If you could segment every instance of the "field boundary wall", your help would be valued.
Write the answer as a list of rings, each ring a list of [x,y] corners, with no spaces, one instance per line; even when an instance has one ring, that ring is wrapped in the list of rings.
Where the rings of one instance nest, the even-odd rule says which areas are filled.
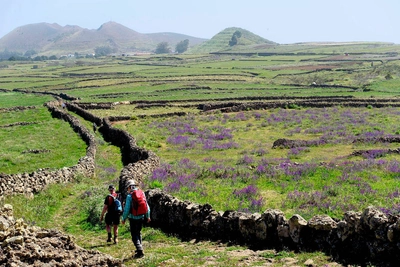
[[[99,132],[103,135],[104,140],[118,147],[120,147],[122,160],[124,166],[120,173],[119,182],[119,188],[125,189],[126,182],[130,179],[135,179],[140,184],[146,175],[151,173],[154,169],[160,165],[160,158],[153,152],[137,146],[135,138],[133,137],[127,132],[123,130],[112,127],[112,119],[108,118],[101,118],[96,116],[77,105],[72,103],[67,103],[67,108],[81,116],[86,120],[87,120],[97,124]],[[125,196],[125,190],[121,190],[122,195]]]
[[[260,249],[271,248],[280,250],[288,249],[300,252],[322,251],[331,256],[336,260],[348,263],[373,263],[379,266],[396,266],[400,260],[400,221],[398,216],[388,216],[373,207],[369,207],[362,212],[349,211],[345,213],[342,219],[334,219],[325,215],[315,215],[308,221],[296,214],[287,220],[282,211],[269,209],[261,213],[250,214],[236,211],[215,211],[209,204],[201,205],[186,201],[182,201],[157,189],[145,191],[151,210],[152,225],[159,228],[168,233],[177,234],[186,241],[191,239],[220,241],[235,244],[246,245],[253,249]]]

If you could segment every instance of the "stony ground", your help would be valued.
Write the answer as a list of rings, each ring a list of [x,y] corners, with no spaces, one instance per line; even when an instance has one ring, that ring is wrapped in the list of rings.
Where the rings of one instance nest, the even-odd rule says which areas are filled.
[[[0,255],[0,266],[10,266],[15,267],[34,266],[41,267],[45,266],[52,267],[83,266],[122,266],[122,261],[94,250],[86,250],[75,244],[72,237],[57,230],[50,230],[28,225],[21,219],[15,219],[13,216],[13,207],[10,205],[4,205],[0,211],[0,242],[1,246]]]

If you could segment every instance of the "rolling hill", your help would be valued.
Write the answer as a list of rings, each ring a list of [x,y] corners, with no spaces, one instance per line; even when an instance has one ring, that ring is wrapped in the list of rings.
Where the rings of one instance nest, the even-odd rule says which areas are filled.
[[[251,32],[241,28],[234,27],[230,27],[223,30],[214,36],[209,40],[191,48],[188,50],[192,53],[202,53],[217,52],[233,50],[240,50],[241,48],[250,47],[256,45],[262,45],[273,46],[278,44],[271,41],[263,38]],[[232,38],[235,32],[240,32],[240,36],[237,40],[237,44],[233,46],[230,46],[229,43]]]

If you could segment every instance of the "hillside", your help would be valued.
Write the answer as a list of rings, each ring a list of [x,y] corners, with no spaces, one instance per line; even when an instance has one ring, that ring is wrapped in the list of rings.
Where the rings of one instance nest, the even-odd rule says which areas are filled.
[[[145,34],[139,33],[120,24],[115,22],[107,22],[95,30],[91,30],[75,26],[68,25],[63,27],[57,24],[41,23],[25,25],[15,29],[0,39],[0,51],[8,50],[23,53],[29,50],[34,50],[43,55],[55,55],[79,53],[93,53],[96,47],[105,46],[109,46],[119,53],[149,52],[154,50],[159,42],[168,42],[172,49],[177,43],[185,39],[189,39],[189,46],[194,46],[206,41],[206,39],[189,36],[181,34],[169,33],[159,33]]]
[[[252,46],[257,45],[276,45],[277,43],[271,41],[263,38],[251,32],[241,28],[234,27],[230,27],[225,29],[214,36],[209,40],[198,45],[198,46],[193,47],[188,51],[191,53],[202,53],[217,52],[233,50],[238,50],[238,49]],[[239,31],[241,35],[237,40],[238,41],[236,45],[232,46],[229,45],[229,42],[236,31]]]

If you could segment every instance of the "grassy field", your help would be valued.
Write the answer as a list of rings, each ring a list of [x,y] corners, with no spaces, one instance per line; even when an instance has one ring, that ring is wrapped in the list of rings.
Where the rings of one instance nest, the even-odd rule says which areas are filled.
[[[153,151],[162,159],[163,165],[148,178],[147,188],[160,187],[179,198],[210,204],[217,210],[233,209],[259,213],[268,208],[282,209],[288,217],[295,212],[309,219],[315,213],[341,217],[346,209],[360,210],[369,205],[374,205],[389,213],[399,214],[399,154],[385,152],[398,148],[398,143],[373,142],[373,138],[397,136],[400,132],[397,120],[400,110],[395,107],[376,108],[372,107],[350,108],[340,106],[321,109],[293,106],[287,109],[255,110],[224,114],[220,112],[202,113],[197,106],[206,103],[226,103],[248,98],[308,96],[349,96],[366,99],[384,98],[398,99],[400,63],[394,57],[389,45],[357,44],[325,47],[308,44],[300,47],[279,47],[279,52],[293,54],[264,56],[216,55],[143,56],[39,62],[1,62],[9,67],[0,69],[0,122],[0,172],[7,173],[29,172],[41,168],[58,168],[74,165],[85,153],[85,145],[65,122],[53,119],[42,104],[52,99],[49,95],[41,95],[36,93],[63,93],[80,98],[80,102],[171,101],[165,106],[114,105],[110,110],[89,110],[99,116],[130,116],[132,120],[115,123],[115,127],[127,130],[137,139],[139,145]],[[98,220],[107,185],[117,182],[122,165],[119,150],[104,141],[100,134],[95,133],[99,148],[96,157],[96,176],[92,179],[81,177],[67,186],[53,185],[32,200],[21,196],[7,197],[1,202],[14,204],[16,216],[43,227],[58,228],[74,236],[78,244],[89,249],[96,249],[122,259],[129,266],[201,266],[207,261],[219,266],[246,265],[255,266],[272,260],[275,266],[284,266],[286,258],[296,258],[299,264],[312,257],[319,267],[330,263],[329,256],[318,253],[311,254],[286,251],[264,251],[256,254],[243,247],[205,242],[184,242],[150,227],[144,228],[144,238],[147,255],[143,260],[131,259],[132,245],[126,228],[121,228],[121,243],[117,246],[106,246],[104,226]],[[310,145],[294,148],[272,149],[272,143],[279,138],[308,141]],[[187,112],[185,117],[155,118],[148,116],[174,112]],[[370,154],[350,155],[356,150],[371,150]],[[35,106],[27,110],[7,110],[18,106]],[[17,92],[13,89],[32,90],[35,94]],[[79,119],[91,130],[91,123]],[[177,176],[165,173],[172,168]],[[25,153],[33,150],[39,150],[44,153]],[[351,54],[354,50],[365,54]],[[357,142],[361,137],[367,142]],[[38,206],[47,207],[39,211]]]
[[[51,117],[51,115],[45,107],[31,104],[39,104],[39,101],[49,101],[48,97],[37,98],[31,95],[20,95],[21,101],[17,100],[18,96],[14,93],[3,93],[2,101],[6,99],[11,99],[7,104],[14,103],[23,106],[26,104],[35,108],[23,110],[6,111],[0,112],[0,138],[2,144],[0,148],[0,172],[10,174],[35,171],[40,168],[59,169],[68,166],[73,166],[78,162],[79,158],[84,156],[86,152],[86,144],[75,132],[71,131],[70,125],[63,121]]]
[[[182,199],[187,199],[200,203],[211,203],[216,210],[236,210],[260,212],[268,208],[282,209],[287,215],[298,213],[308,219],[315,214],[327,214],[339,219],[347,210],[362,210],[369,205],[375,205],[384,209],[389,209],[392,214],[398,214],[397,194],[400,184],[398,180],[399,173],[395,166],[400,166],[398,154],[389,154],[382,152],[389,149],[395,150],[399,143],[388,143],[374,142],[372,137],[398,135],[400,129],[396,122],[400,109],[396,108],[375,109],[345,108],[306,109],[280,109],[265,111],[254,111],[225,114],[192,115],[162,119],[133,120],[127,123],[120,123],[115,126],[126,130],[136,137],[139,145],[156,152],[164,161],[164,165],[148,178],[148,187],[161,187]],[[280,138],[309,141],[310,145],[293,148],[272,149],[273,143]],[[365,154],[358,156],[352,156],[353,151],[370,150],[377,154]],[[366,142],[355,142],[362,138],[367,138]]]

